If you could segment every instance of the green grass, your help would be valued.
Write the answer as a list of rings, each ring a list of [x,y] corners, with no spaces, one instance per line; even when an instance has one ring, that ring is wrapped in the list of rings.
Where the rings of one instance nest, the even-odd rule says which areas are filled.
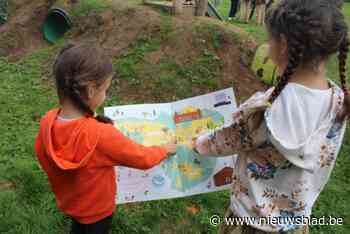
[[[239,12],[237,12],[236,17],[231,22],[235,25],[243,29],[247,32],[249,33],[260,43],[264,42],[266,40],[267,36],[266,32],[264,28],[258,25],[253,21],[252,22],[248,24],[243,22],[238,19],[239,17]],[[220,13],[226,21],[228,18],[228,16],[230,9],[231,0],[223,0],[222,3],[218,9]]]
[[[50,190],[46,177],[35,160],[33,144],[38,128],[38,119],[49,109],[57,106],[57,99],[55,90],[51,88],[50,65],[55,54],[63,42],[56,46],[44,49],[24,57],[19,62],[11,62],[4,58],[0,58],[0,133],[0,181],[12,181],[16,188],[0,192],[0,233],[23,234],[54,234],[64,233],[69,227],[69,219],[57,210],[53,194]],[[169,97],[163,94],[174,92],[175,99],[195,95],[193,88],[209,87],[213,89],[218,87],[215,78],[222,63],[210,50],[202,50],[197,59],[181,67],[173,57],[165,57],[157,64],[150,64],[145,59],[146,54],[159,49],[161,40],[168,40],[175,36],[171,34],[171,18],[164,15],[163,23],[159,34],[141,36],[124,54],[114,61],[115,68],[118,72],[122,81],[127,83],[131,87],[142,82],[149,82],[152,89],[152,95],[159,95],[164,100]],[[209,217],[214,214],[223,215],[229,201],[229,192],[220,192],[177,199],[148,202],[127,206],[117,206],[117,211],[113,221],[113,233],[216,233],[217,229],[209,225]],[[345,226],[318,226],[312,227],[312,234],[333,233],[350,233],[350,202],[349,198],[350,188],[350,162],[348,156],[350,152],[350,136],[348,131],[334,171],[330,180],[314,208],[313,214],[319,217],[324,215],[345,218]],[[266,40],[265,30],[261,27],[254,24],[243,24],[236,21],[231,22],[255,36],[260,44]],[[214,49],[221,46],[221,33],[212,28],[212,36],[208,43]],[[330,79],[338,81],[337,60],[333,57],[328,65]],[[105,105],[127,104],[129,100],[117,95],[112,95]],[[200,210],[197,214],[192,214],[186,209],[193,205],[199,206]],[[229,0],[225,0],[220,12],[228,12]],[[350,4],[346,4],[344,10],[350,24]],[[206,28],[198,28],[197,33],[207,33]],[[87,10],[81,10],[79,14],[86,14]],[[180,87],[174,91],[174,87]]]
[[[33,143],[38,127],[38,117],[44,114],[48,109],[57,105],[55,94],[51,89],[42,86],[42,81],[47,79],[47,70],[42,64],[46,61],[51,59],[55,48],[43,50],[27,57],[16,63],[12,63],[3,58],[0,61],[0,105],[2,110],[0,114],[1,123],[0,130],[3,133],[0,141],[0,180],[6,180],[11,181],[16,184],[16,189],[4,192],[0,192],[0,233],[58,233],[66,226],[63,219],[56,220],[57,217],[61,217],[54,204],[54,201],[43,173],[34,159]],[[51,227],[49,224],[55,221],[57,227]],[[51,230],[56,230],[56,232],[51,232]]]

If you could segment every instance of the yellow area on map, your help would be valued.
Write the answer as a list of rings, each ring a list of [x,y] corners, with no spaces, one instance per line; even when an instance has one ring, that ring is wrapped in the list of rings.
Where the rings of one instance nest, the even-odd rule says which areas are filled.
[[[194,165],[187,162],[184,163],[179,165],[178,166],[179,170],[184,174],[186,175],[189,180],[194,180],[199,179],[202,175],[203,168],[194,167],[192,166]]]
[[[183,162],[180,164],[174,161],[173,160],[172,170],[174,171],[178,171],[178,173],[175,178],[175,186],[176,188],[181,190],[185,185],[183,184],[184,182],[181,178],[180,174],[181,175],[185,178],[186,178],[186,181],[193,181],[198,180],[203,177],[203,175],[204,169],[197,166],[197,167],[192,164],[194,163],[184,162]]]
[[[199,109],[189,106],[185,108],[179,113],[183,114],[192,113],[197,111]]]
[[[184,127],[178,127],[182,124],[178,124],[175,131],[176,139],[178,144],[182,144],[185,145],[191,149],[193,148],[192,141],[195,138],[202,134],[207,132],[212,129],[214,129],[219,126],[213,121],[212,117],[206,117],[208,118],[197,119],[199,120],[194,120],[189,123],[189,126]]]
[[[149,146],[160,145],[168,143],[174,140],[175,138],[174,131],[163,124],[154,122],[146,121],[140,121],[134,122],[130,121],[130,122],[119,123],[115,123],[115,127],[119,129],[125,129],[132,135],[141,135],[143,138],[142,144],[146,146]]]

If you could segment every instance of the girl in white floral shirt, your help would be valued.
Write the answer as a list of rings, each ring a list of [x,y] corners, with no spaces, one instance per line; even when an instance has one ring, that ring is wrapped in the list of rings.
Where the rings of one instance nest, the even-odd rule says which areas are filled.
[[[333,0],[283,0],[269,12],[266,18],[267,29],[269,34],[270,56],[278,68],[279,80],[277,85],[265,92],[257,93],[239,107],[233,116],[234,124],[220,128],[213,132],[199,137],[194,146],[200,154],[208,156],[225,156],[238,153],[233,179],[231,202],[226,217],[251,217],[256,218],[255,222],[243,225],[221,225],[220,233],[263,233],[267,232],[298,233],[309,233],[305,218],[310,217],[313,205],[327,182],[333,168],[343,140],[350,100],[346,86],[346,59],[349,46],[348,29],[341,11],[339,1]],[[326,64],[329,57],[338,52],[341,88],[326,78]],[[267,218],[275,223],[266,223],[260,218]]]

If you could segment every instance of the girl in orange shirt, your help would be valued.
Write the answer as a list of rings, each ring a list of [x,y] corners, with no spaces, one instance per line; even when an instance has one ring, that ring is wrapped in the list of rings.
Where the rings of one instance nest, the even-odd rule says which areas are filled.
[[[175,143],[162,146],[146,147],[138,144],[127,138],[112,125],[112,121],[105,117],[95,116],[95,110],[104,102],[107,90],[111,83],[113,70],[111,61],[100,49],[87,45],[76,45],[70,44],[61,50],[54,65],[54,74],[60,103],[60,107],[47,112],[45,116],[41,119],[40,128],[35,144],[36,153],[42,168],[47,174],[51,188],[55,195],[58,208],[64,213],[72,218],[72,224],[71,233],[102,234],[110,232],[112,217],[115,207],[116,185],[116,178],[114,166],[118,165],[140,169],[148,169],[158,164],[168,156],[174,154],[176,150]]]

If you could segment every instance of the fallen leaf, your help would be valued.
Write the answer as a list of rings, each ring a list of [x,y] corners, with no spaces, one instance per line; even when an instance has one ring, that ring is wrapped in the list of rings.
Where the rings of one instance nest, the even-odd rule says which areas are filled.
[[[186,208],[186,209],[190,214],[194,215],[200,212],[200,207],[197,205],[193,205]]]

